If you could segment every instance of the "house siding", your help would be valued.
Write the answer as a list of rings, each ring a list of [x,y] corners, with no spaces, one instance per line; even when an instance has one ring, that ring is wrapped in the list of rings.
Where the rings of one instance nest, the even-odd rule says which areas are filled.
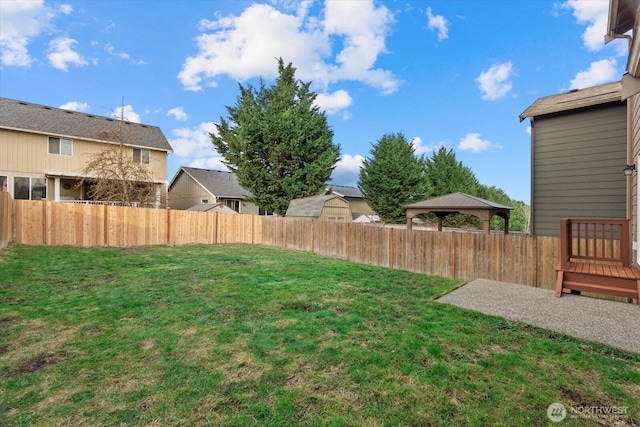
[[[227,200],[239,200],[239,213],[257,215],[259,212],[258,206],[239,197],[219,197],[210,193],[197,181],[185,171],[181,170],[172,183],[168,193],[169,205],[172,209],[177,209],[184,210],[201,203],[203,199],[207,199],[209,204],[218,202],[223,203]]]
[[[203,199],[207,199],[209,203],[213,203],[217,202],[216,198],[210,194],[190,176],[182,170],[173,182],[169,191],[169,206],[174,209],[184,210],[201,203]]]
[[[0,129],[0,176],[8,176],[8,191],[12,192],[13,177],[20,176],[39,178],[44,178],[46,174],[54,174],[79,176],[81,170],[91,155],[113,146],[112,144],[102,143],[72,138],[72,156],[67,156],[48,154],[48,135],[7,129]],[[155,180],[164,182],[166,178],[166,168],[167,152],[150,149],[150,162],[148,166],[152,173]],[[53,195],[52,180],[48,180],[47,198],[52,199]],[[125,147],[126,150],[130,150],[133,156],[133,147]],[[166,191],[166,187],[163,183],[163,191]]]
[[[631,123],[631,156],[630,163],[636,164],[636,173],[631,180],[631,220],[632,242],[638,242],[638,180],[640,176],[637,171],[640,166],[638,159],[640,155],[640,94],[635,94],[629,101],[631,111],[631,115],[630,119]],[[632,260],[638,265],[637,259],[638,259],[637,251],[633,251]]]
[[[627,157],[627,121],[626,104],[617,102],[597,107],[550,115],[536,117],[534,121],[532,164],[533,187],[532,196],[532,233],[538,235],[559,236],[559,219],[566,217],[601,217],[626,218],[626,178],[623,172]]]

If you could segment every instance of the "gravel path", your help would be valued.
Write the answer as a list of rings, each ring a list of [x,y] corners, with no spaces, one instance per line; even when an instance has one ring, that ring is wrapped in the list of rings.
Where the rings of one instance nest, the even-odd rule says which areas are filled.
[[[513,320],[564,333],[581,339],[599,342],[613,347],[640,354],[640,306],[636,304],[617,302],[583,296],[565,294],[560,298],[554,297],[554,291],[514,284],[481,279],[477,279],[440,298],[437,301],[508,319]]]

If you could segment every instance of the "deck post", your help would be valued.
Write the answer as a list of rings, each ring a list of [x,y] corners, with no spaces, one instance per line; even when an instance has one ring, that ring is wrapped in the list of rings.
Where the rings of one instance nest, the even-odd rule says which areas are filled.
[[[561,253],[560,260],[561,268],[566,269],[568,265],[571,254],[572,238],[571,222],[570,219],[564,218],[560,220],[560,231]]]

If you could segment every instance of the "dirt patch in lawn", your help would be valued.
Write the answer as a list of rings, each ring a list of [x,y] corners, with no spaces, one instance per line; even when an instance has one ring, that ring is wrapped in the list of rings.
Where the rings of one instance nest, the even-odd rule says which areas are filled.
[[[70,355],[66,352],[50,352],[39,354],[28,360],[20,364],[14,371],[10,373],[10,376],[15,377],[23,374],[34,373],[49,366],[53,365],[65,359]]]

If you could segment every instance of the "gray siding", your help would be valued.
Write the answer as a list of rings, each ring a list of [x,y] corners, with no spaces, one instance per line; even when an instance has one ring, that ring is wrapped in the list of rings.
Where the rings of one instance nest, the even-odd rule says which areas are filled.
[[[576,110],[554,115],[542,116],[534,118],[532,166],[533,183],[532,204],[532,234],[559,236],[559,219],[566,217],[599,217],[626,218],[626,178],[623,172],[626,161],[626,103],[612,103],[596,108]]]
[[[638,176],[638,168],[640,168],[640,164],[637,160],[640,155],[640,95],[636,94],[629,100],[632,110],[631,119],[632,129],[631,127],[632,139],[632,156],[630,162],[636,164],[636,172],[630,181],[632,186],[631,193],[632,197],[631,204],[631,219],[632,241],[636,243],[639,239],[638,234]],[[638,264],[636,260],[638,259],[637,251],[633,251],[632,259],[637,266]]]

